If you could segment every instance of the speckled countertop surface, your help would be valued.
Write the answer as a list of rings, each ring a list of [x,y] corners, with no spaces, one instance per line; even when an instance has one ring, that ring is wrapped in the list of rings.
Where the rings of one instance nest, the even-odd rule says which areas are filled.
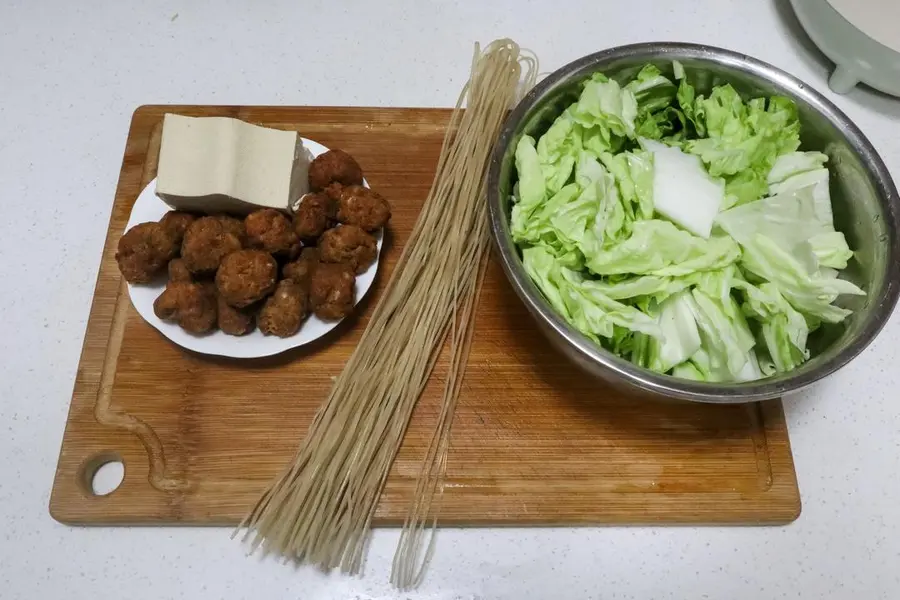
[[[441,106],[452,104],[467,74],[472,42],[508,35],[539,53],[545,71],[603,47],[648,40],[699,41],[740,50],[786,69],[824,92],[828,66],[794,27],[785,0],[650,0],[561,2],[514,0],[455,2],[245,0],[32,2],[0,0],[0,277],[4,306],[0,359],[0,593],[2,599],[105,598],[226,598],[379,599],[395,597],[386,580],[397,531],[376,532],[365,578],[329,577],[246,556],[224,529],[76,529],[54,523],[46,508],[130,116],[144,102]],[[637,599],[898,598],[900,592],[900,322],[896,316],[873,346],[828,382],[788,401],[787,408],[804,509],[797,523],[781,528],[636,528],[443,531],[427,582],[408,599],[633,598]],[[900,102],[859,90],[843,98],[828,94],[864,130],[896,176],[900,176]]]

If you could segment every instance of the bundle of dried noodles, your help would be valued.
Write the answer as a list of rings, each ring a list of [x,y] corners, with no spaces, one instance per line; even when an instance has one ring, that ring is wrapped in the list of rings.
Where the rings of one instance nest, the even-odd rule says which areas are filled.
[[[448,126],[432,188],[405,249],[359,343],[310,428],[293,461],[270,486],[241,525],[254,548],[325,567],[357,572],[361,565],[366,539],[377,503],[417,401],[426,384],[445,338],[450,340],[450,366],[438,424],[427,453],[394,562],[392,581],[401,588],[418,584],[432,545],[422,554],[422,539],[429,517],[433,527],[438,516],[432,501],[441,489],[452,419],[465,368],[480,277],[489,247],[488,217],[484,191],[489,157],[506,114],[522,90],[532,86],[537,74],[537,61],[508,39],[493,41],[483,52],[476,46],[470,78],[462,92]]]

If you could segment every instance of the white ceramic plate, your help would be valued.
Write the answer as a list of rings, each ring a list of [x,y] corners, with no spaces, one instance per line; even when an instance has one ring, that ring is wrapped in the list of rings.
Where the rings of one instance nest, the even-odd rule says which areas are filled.
[[[162,276],[152,284],[128,284],[129,294],[133,305],[142,318],[171,341],[187,349],[200,353],[237,358],[253,358],[274,355],[316,340],[336,327],[339,321],[323,321],[312,315],[305,321],[297,334],[288,338],[264,335],[257,329],[245,336],[233,336],[217,331],[202,335],[189,334],[176,324],[163,321],[156,316],[153,310],[153,302],[165,290],[166,277]],[[170,208],[155,195],[155,178],[144,189],[133,206],[126,230],[139,223],[159,220]],[[355,285],[356,303],[360,302],[372,285],[378,268],[383,240],[383,230],[375,234],[378,244],[378,256],[373,264],[363,273],[357,276]],[[314,157],[327,151],[325,146],[304,138],[302,142]]]

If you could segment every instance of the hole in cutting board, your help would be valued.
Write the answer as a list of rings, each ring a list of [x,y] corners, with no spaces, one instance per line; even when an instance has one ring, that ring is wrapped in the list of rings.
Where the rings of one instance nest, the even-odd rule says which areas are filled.
[[[112,453],[102,453],[90,459],[85,464],[82,475],[82,481],[86,491],[95,496],[106,496],[115,491],[121,484],[124,479],[124,463],[119,455]]]
[[[91,485],[92,491],[95,495],[102,496],[106,495],[114,491],[118,488],[124,478],[124,464],[119,461],[110,461],[99,466],[93,475]]]

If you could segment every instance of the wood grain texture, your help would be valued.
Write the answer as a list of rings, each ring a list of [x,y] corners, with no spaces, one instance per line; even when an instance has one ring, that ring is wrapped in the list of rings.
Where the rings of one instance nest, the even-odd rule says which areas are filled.
[[[450,111],[442,109],[413,109],[145,106],[134,112],[50,502],[52,517],[70,524],[235,524],[278,471],[291,459],[315,412],[353,348],[405,242],[430,186]],[[359,160],[371,185],[390,199],[395,210],[376,284],[358,313],[320,341],[273,358],[241,361],[192,354],[176,347],[143,321],[132,308],[114,260],[115,246],[141,188],[155,175],[161,119],[165,111],[191,115],[223,115],[300,132],[304,136],[351,153]],[[799,515],[800,501],[781,403],[721,406],[666,402],[628,395],[583,374],[547,344],[508,285],[497,263],[490,263],[475,322],[475,338],[454,425],[441,521],[448,525],[703,523],[787,523]],[[426,445],[437,418],[447,360],[441,359],[419,404],[378,508],[376,524],[396,524],[404,518]],[[90,477],[97,464],[118,457],[126,464],[123,484],[109,496],[95,497],[90,491]]]

